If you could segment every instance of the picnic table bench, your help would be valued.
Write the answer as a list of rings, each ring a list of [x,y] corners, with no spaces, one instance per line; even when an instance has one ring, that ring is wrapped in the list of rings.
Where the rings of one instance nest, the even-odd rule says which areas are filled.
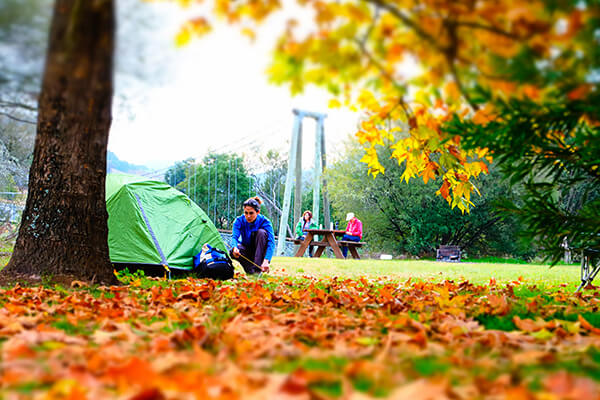
[[[360,257],[357,251],[357,247],[358,249],[367,243],[363,242],[345,241],[341,240],[337,242],[342,246],[347,246],[354,259],[360,259]]]
[[[294,244],[300,244],[300,247],[294,256],[298,257],[302,257],[309,246],[316,246],[317,248],[314,254],[314,257],[320,257],[327,247],[331,247],[336,258],[342,259],[344,258],[341,251],[340,246],[347,246],[349,249],[351,254],[354,259],[360,259],[357,249],[366,243],[362,242],[344,241],[335,239],[335,236],[343,236],[346,232],[343,230],[319,229],[306,229],[307,234],[304,240],[294,239]],[[314,235],[320,235],[324,237],[321,241],[313,241]]]
[[[461,250],[459,246],[453,245],[440,245],[439,249],[437,249],[436,256],[436,261],[461,262]]]

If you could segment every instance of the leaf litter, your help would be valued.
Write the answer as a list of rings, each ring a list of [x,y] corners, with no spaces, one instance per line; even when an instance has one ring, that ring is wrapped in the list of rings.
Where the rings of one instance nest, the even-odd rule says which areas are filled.
[[[408,281],[401,283],[365,277],[356,279],[274,276],[255,281],[238,274],[232,282],[217,282],[192,278],[168,281],[144,277],[126,280],[123,286],[99,287],[76,281],[70,288],[37,286],[0,289],[0,397],[7,399],[304,399],[469,399],[476,398],[555,399],[600,399],[600,334],[597,293],[573,294],[561,289],[543,292],[533,287],[520,293],[521,280],[502,285],[492,281],[486,285],[476,285],[466,281]]]

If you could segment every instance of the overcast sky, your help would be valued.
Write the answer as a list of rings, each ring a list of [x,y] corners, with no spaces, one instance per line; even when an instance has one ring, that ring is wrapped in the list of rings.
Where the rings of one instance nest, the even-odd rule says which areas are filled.
[[[327,149],[331,160],[341,148],[340,142],[355,131],[358,116],[348,111],[327,109],[327,104],[331,97],[327,92],[314,88],[297,97],[291,97],[287,88],[268,84],[265,72],[276,36],[285,18],[281,16],[272,20],[259,32],[256,42],[252,43],[233,29],[221,26],[207,36],[181,48],[175,48],[174,39],[177,30],[186,19],[197,14],[197,10],[183,10],[173,4],[145,4],[152,9],[151,44],[145,49],[145,62],[155,64],[159,69],[157,76],[139,88],[124,85],[117,76],[116,84],[117,92],[126,91],[126,103],[116,101],[113,123],[109,141],[109,149],[122,159],[131,163],[147,165],[153,168],[162,168],[189,157],[201,158],[209,149],[242,153],[253,144],[258,144],[264,150],[275,148],[288,152],[293,123],[293,108],[329,114],[325,122]],[[307,118],[304,125],[304,165],[313,163],[315,123]]]

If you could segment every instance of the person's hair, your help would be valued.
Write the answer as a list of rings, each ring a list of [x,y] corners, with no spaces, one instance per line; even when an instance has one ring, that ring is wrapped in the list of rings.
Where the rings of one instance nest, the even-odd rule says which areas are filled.
[[[243,208],[248,206],[254,208],[258,213],[260,210],[260,205],[262,204],[262,200],[257,196],[250,198],[243,202],[242,206]]]
[[[311,220],[312,218],[312,212],[310,210],[306,210],[302,215],[302,218],[304,218],[304,215],[308,213]]]

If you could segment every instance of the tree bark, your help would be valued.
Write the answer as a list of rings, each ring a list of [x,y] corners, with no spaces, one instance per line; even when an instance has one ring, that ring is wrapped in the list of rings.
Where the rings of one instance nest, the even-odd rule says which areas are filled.
[[[108,233],[105,194],[106,155],[111,116],[115,19],[113,0],[56,0],[38,109],[37,132],[29,181],[29,192],[12,259],[2,272],[3,277],[30,275],[47,276],[67,275],[79,279],[105,283],[116,283],[109,258],[107,239]]]

